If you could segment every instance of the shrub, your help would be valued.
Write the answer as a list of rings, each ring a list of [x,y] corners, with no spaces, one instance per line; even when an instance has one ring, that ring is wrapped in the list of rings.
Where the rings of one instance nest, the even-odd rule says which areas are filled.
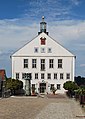
[[[74,96],[75,90],[77,90],[79,87],[76,83],[71,81],[68,81],[63,84],[63,88],[66,90],[68,90],[67,95],[68,93],[68,96],[72,97],[73,94]]]

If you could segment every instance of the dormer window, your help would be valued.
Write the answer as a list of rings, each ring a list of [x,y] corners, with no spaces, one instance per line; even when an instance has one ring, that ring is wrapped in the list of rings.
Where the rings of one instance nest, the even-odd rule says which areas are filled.
[[[46,38],[44,37],[43,39],[41,36],[40,41],[41,39],[41,45],[45,45],[46,43]]]

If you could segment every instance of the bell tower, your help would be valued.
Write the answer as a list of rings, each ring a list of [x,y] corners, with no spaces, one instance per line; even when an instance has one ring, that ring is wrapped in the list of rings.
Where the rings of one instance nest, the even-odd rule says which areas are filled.
[[[38,32],[38,35],[43,32],[47,34],[48,36],[48,32],[46,32],[47,23],[44,21],[44,16],[42,16],[42,22],[40,22],[40,32]]]

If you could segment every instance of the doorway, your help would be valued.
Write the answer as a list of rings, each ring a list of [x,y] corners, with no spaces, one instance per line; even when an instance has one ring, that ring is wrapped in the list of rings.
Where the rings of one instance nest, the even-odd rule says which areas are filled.
[[[40,93],[45,93],[46,87],[46,83],[40,83]]]

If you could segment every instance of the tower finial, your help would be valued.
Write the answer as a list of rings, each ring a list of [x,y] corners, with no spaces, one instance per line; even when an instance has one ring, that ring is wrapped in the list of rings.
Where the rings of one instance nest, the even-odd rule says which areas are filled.
[[[44,22],[44,18],[46,17],[42,16],[42,22]]]

